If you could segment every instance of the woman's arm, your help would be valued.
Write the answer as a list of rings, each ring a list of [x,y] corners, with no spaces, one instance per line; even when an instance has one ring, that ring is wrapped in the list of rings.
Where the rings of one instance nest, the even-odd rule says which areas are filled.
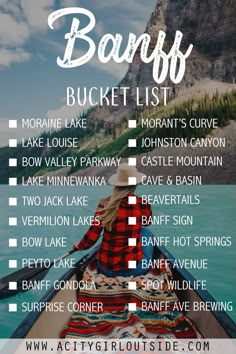
[[[152,208],[150,204],[148,203],[145,204],[141,203],[141,205],[142,215],[147,217],[147,219],[145,225],[142,226],[149,226],[152,222]]]
[[[101,225],[100,221],[98,220],[98,216],[99,216],[101,212],[99,210],[102,206],[103,205],[99,204],[95,213],[95,216],[92,224],[82,239],[79,243],[74,245],[75,248],[79,250],[84,250],[88,249],[94,245],[97,241],[100,235],[103,228]]]

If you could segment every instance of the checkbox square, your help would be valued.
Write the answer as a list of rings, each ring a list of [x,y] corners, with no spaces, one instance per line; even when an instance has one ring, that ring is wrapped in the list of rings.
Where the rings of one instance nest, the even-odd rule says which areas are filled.
[[[137,221],[136,217],[128,217],[128,225],[136,225],[137,223]]]
[[[17,260],[9,260],[9,268],[17,268]]]
[[[9,290],[17,290],[17,282],[9,282]]]
[[[137,203],[137,199],[136,196],[129,196],[128,199],[128,204],[131,205],[135,205]]]
[[[136,261],[128,261],[128,268],[131,269],[136,269],[137,263]]]
[[[9,120],[9,128],[17,128],[17,120]]]
[[[136,147],[137,146],[137,142],[136,139],[129,139],[128,142],[128,147],[133,148],[131,147]]]
[[[9,198],[9,206],[17,206],[17,198]]]
[[[16,186],[17,184],[17,178],[9,178],[9,186]]]
[[[17,239],[9,239],[9,247],[17,247]]]
[[[17,304],[9,304],[9,312],[17,312]]]
[[[137,164],[137,159],[135,158],[129,158],[128,161],[128,165],[131,166],[136,166]]]
[[[128,180],[128,185],[136,185],[137,183],[137,178],[135,177],[129,177]]]
[[[128,289],[131,290],[136,290],[137,288],[137,283],[135,282],[128,282]]]
[[[17,147],[17,139],[9,139],[9,147]]]
[[[129,238],[128,241],[128,246],[136,246],[137,242],[137,239],[135,238]]]
[[[9,161],[9,167],[16,167],[17,165],[17,159],[15,158],[10,158]]]
[[[128,310],[134,312],[132,311],[136,311],[136,303],[129,303],[128,306]]]
[[[128,123],[128,128],[136,128],[137,126],[137,121],[135,120],[129,120]]]
[[[9,226],[17,226],[17,218],[13,217],[10,217],[9,220]]]

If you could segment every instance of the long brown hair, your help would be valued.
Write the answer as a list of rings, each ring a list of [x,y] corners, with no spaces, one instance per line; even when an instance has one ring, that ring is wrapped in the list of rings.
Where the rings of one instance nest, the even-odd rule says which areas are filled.
[[[129,186],[121,187],[115,186],[110,196],[110,198],[106,198],[101,200],[100,203],[104,205],[104,207],[98,210],[102,213],[99,215],[99,219],[101,223],[101,225],[109,231],[111,231],[113,222],[115,221],[120,204],[121,200],[126,197],[130,194],[134,192],[136,188],[136,185],[131,185],[133,186]]]

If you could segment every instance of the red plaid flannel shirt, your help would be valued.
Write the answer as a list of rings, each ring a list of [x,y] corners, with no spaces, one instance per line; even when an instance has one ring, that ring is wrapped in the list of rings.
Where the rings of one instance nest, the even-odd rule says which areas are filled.
[[[97,255],[98,260],[103,268],[114,271],[124,270],[128,269],[128,261],[135,261],[140,262],[143,256],[140,232],[143,225],[141,217],[144,216],[150,217],[152,214],[151,206],[148,204],[142,204],[142,199],[137,197],[135,205],[128,205],[128,196],[121,201],[118,211],[117,217],[112,226],[112,230],[108,231],[104,229],[101,245]],[[88,249],[94,245],[99,237],[103,229],[102,225],[96,225],[96,222],[93,223],[80,242],[75,246],[80,250]],[[128,225],[128,217],[136,217],[136,225]],[[136,246],[128,246],[128,238],[136,238]],[[96,217],[101,213],[97,210],[104,205],[99,204],[95,214]],[[129,196],[134,196],[134,194],[130,194]]]

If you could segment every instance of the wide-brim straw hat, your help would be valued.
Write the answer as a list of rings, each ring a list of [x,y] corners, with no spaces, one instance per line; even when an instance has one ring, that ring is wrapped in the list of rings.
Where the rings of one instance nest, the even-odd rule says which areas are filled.
[[[147,176],[146,175],[140,172],[138,172],[136,167],[134,166],[130,166],[126,163],[121,163],[123,164],[120,164],[117,170],[117,173],[113,175],[109,178],[108,183],[115,186],[129,186],[139,184],[141,183],[143,178]]]

